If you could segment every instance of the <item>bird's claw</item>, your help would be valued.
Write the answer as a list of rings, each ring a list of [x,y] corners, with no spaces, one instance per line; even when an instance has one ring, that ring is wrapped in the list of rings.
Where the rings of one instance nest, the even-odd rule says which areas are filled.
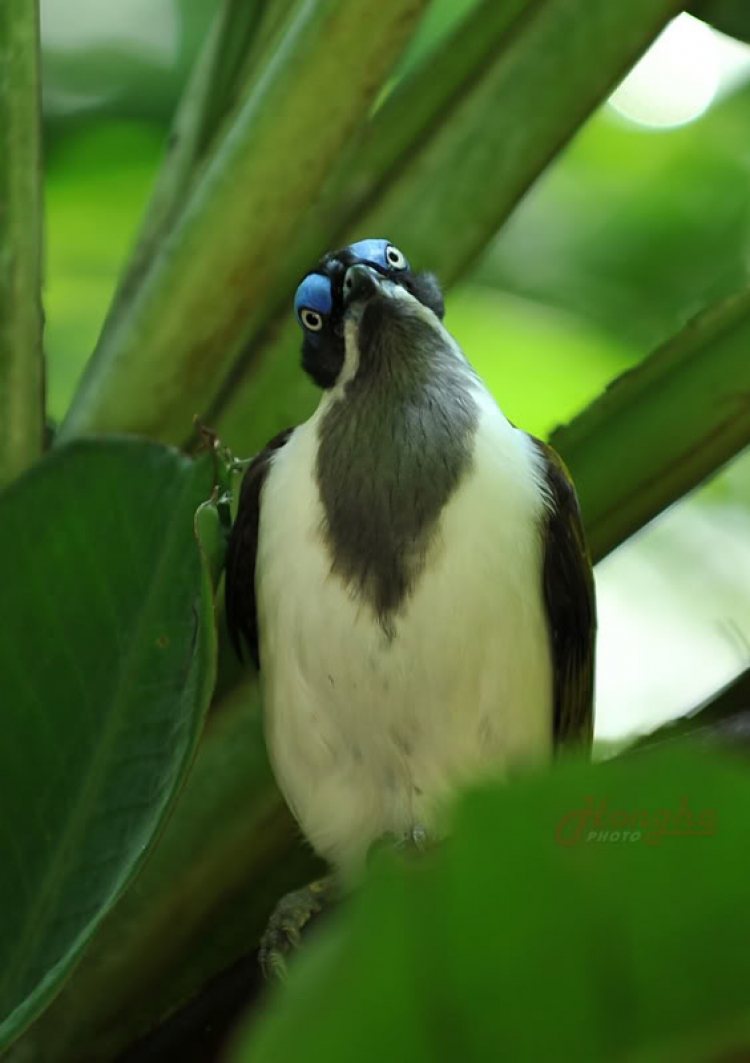
[[[259,951],[259,961],[266,980],[285,981],[287,976],[287,957],[301,944],[303,929],[328,906],[334,895],[334,885],[332,875],[311,883],[307,886],[287,894],[277,904],[261,940]]]

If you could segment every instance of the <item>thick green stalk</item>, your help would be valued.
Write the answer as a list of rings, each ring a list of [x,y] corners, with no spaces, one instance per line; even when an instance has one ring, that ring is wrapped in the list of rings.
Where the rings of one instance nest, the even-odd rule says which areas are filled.
[[[457,278],[486,246],[521,197],[592,112],[600,105],[682,5],[681,0],[631,0],[625,5],[605,0],[532,0],[507,31],[493,64],[476,68],[470,91],[459,96],[451,112],[414,144],[398,168],[397,177],[357,220],[358,231],[383,232],[405,249],[416,267],[434,269],[446,284]]]
[[[260,77],[252,80],[231,124],[207,164],[168,238],[160,244],[127,313],[105,330],[60,433],[61,437],[115,428],[154,435],[171,442],[186,438],[193,413],[205,410],[231,365],[238,337],[253,316],[261,316],[279,271],[286,273],[286,249],[293,243],[335,160],[365,114],[428,0],[304,0]]]
[[[42,452],[44,424],[44,384],[42,334],[43,321],[41,305],[42,237],[39,30],[38,4],[33,0],[4,0],[0,5],[0,490],[30,466]]]
[[[331,229],[331,200],[343,211],[329,242],[339,247],[351,238],[385,235],[403,249],[415,267],[433,269],[445,284],[454,281],[487,245],[511,210],[553,157],[680,8],[679,0],[635,0],[623,6],[604,0],[506,0],[502,4],[478,6],[447,42],[391,95],[332,178],[321,211],[324,223]],[[255,337],[219,395],[210,416],[230,445],[243,454],[263,444],[256,430],[283,391],[287,416],[294,420],[309,413],[309,392],[299,387],[294,349],[298,342],[285,305],[286,322]],[[323,250],[320,223],[313,221],[317,253]],[[302,400],[296,412],[287,396],[296,394]]]
[[[219,135],[223,120],[235,104],[246,77],[245,64],[258,54],[258,37],[263,37],[271,15],[268,0],[257,0],[249,6],[245,0],[223,0],[217,11],[209,34],[205,40],[181,99],[169,136],[166,155],[142,223],[139,235],[119,282],[116,294],[107,316],[106,328],[113,329],[126,310],[158,249],[159,242],[165,239],[177,220],[211,146]],[[276,13],[278,5],[272,4],[271,9]]]
[[[613,382],[602,395],[571,422],[553,433],[550,440],[569,466],[581,498],[589,544],[597,561],[666,507],[676,501],[750,443],[750,287],[701,314],[642,363]]]

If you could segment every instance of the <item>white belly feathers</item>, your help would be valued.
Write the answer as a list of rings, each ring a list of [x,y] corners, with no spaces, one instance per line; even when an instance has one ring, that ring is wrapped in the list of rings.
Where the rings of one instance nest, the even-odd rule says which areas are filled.
[[[541,459],[529,439],[510,425],[486,391],[477,384],[479,414],[472,467],[442,510],[422,574],[395,622],[395,637],[388,640],[368,603],[357,598],[331,570],[330,556],[321,531],[323,520],[314,467],[318,412],[296,431],[275,457],[262,491],[256,584],[267,742],[276,777],[288,803],[315,849],[349,877],[358,875],[370,845],[385,833],[404,835],[419,827],[434,836],[443,833],[445,801],[457,784],[492,773],[500,776],[552,756],[552,666],[542,592],[542,545],[539,530],[546,507]]]

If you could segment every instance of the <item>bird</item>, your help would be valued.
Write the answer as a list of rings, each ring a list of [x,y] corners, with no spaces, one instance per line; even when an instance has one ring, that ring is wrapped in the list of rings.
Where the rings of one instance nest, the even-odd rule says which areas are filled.
[[[371,846],[385,838],[420,847],[446,836],[451,799],[462,786],[489,778],[510,779],[551,762],[561,749],[589,750],[592,738],[596,613],[593,574],[575,489],[563,462],[550,446],[511,423],[444,324],[444,297],[434,273],[413,271],[404,253],[387,239],[364,239],[324,256],[299,283],[293,308],[302,333],[302,367],[323,392],[316,410],[306,422],[281,432],[252,460],[245,474],[227,549],[225,595],[228,632],[241,659],[244,641],[260,671],[266,744],[279,788],[310,845],[332,868],[331,880],[348,890],[362,878]]]

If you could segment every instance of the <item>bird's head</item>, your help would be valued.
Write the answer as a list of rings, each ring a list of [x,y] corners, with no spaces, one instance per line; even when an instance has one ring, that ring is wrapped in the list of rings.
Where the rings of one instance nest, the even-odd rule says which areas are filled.
[[[313,271],[307,274],[297,289],[295,300],[295,313],[303,331],[302,362],[305,370],[320,387],[328,388],[374,366],[386,354],[396,351],[402,357],[411,350],[421,350],[431,332],[447,337],[442,325],[444,309],[442,293],[435,277],[429,273],[413,273],[403,253],[386,239],[366,239],[324,256]]]

